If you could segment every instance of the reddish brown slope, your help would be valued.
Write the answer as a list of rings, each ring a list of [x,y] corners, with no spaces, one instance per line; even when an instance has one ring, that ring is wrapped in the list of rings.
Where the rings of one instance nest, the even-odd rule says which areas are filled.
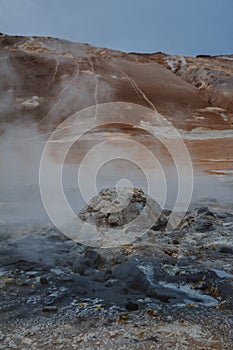
[[[23,37],[12,37],[5,35],[0,35],[0,66],[1,82],[0,86],[1,100],[1,121],[20,120],[37,120],[44,127],[50,125],[54,126],[71,114],[85,107],[104,102],[119,101],[125,101],[137,103],[153,108],[153,104],[159,112],[171,120],[179,128],[188,129],[196,127],[223,129],[231,127],[232,105],[223,101],[216,91],[212,94],[212,98],[206,98],[210,89],[204,84],[200,87],[192,75],[193,66],[201,74],[200,61],[208,62],[208,58],[200,59],[186,58],[185,68],[182,67],[182,60],[162,54],[143,55],[135,54],[129,54],[112,50],[98,48],[85,44],[79,44],[53,38]],[[226,67],[228,64],[230,75],[233,63],[229,59],[226,64],[222,58],[224,68],[222,74],[226,74]],[[221,70],[220,59],[210,59],[211,63],[217,61],[219,70]],[[224,110],[212,109],[212,102],[214,106],[224,107]],[[230,94],[228,83],[227,94],[224,90],[222,95]],[[221,116],[224,111],[225,118]]]

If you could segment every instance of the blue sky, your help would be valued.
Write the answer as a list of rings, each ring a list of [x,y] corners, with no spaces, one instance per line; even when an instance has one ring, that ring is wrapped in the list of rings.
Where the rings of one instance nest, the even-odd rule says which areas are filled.
[[[72,41],[85,42],[98,46],[107,47],[126,51],[147,52],[163,51],[164,52],[190,55],[203,54],[222,54],[233,53],[233,0],[0,0],[0,32],[15,35],[28,35],[51,36],[68,39]]]

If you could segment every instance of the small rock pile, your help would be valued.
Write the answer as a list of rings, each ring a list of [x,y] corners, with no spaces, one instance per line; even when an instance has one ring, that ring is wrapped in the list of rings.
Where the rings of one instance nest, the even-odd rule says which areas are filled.
[[[136,219],[137,221],[137,227],[142,229],[149,222],[151,222],[151,226],[155,225],[158,221],[162,224],[157,228],[163,230],[167,219],[164,215],[160,205],[154,200],[144,193],[141,189],[135,188],[107,188],[100,191],[98,195],[91,200],[89,205],[85,206],[79,213],[79,218],[85,222],[95,225],[98,228],[121,228],[132,224]],[[142,219],[138,220],[139,215]]]

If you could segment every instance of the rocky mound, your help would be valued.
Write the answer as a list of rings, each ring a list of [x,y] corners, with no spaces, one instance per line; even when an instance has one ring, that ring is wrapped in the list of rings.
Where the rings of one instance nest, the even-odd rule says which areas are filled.
[[[139,229],[149,228],[157,224],[157,228],[163,230],[167,221],[167,219],[158,203],[147,195],[140,189],[136,188],[108,188],[100,191],[99,194],[92,199],[89,204],[82,209],[79,214],[80,219],[92,225],[94,225],[98,228],[106,228],[110,229],[115,228],[120,229],[124,227],[128,228],[132,225],[137,227]]]

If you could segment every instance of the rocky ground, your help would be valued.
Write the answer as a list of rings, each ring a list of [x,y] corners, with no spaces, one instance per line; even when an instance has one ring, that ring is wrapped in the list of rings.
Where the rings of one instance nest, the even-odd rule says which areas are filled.
[[[77,243],[65,237],[54,226],[38,227],[22,226],[12,227],[1,225],[0,260],[0,320],[1,324],[0,341],[0,349],[172,349],[233,349],[233,258],[233,212],[218,208],[215,202],[215,206],[201,206],[188,212],[179,228],[172,232],[166,232],[158,227],[154,227],[145,235],[136,241],[113,248],[94,248]]]

